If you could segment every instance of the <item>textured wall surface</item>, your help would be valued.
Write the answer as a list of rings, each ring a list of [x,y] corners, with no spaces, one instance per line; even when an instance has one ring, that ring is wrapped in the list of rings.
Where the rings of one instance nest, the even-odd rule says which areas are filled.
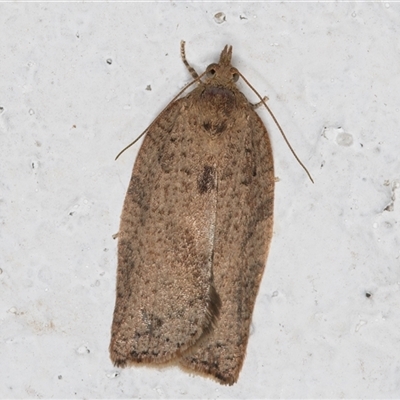
[[[164,3],[4,3],[0,5],[0,141],[0,377],[0,396],[10,398],[313,398],[400,398],[400,232],[400,116],[400,3]],[[255,310],[246,360],[237,385],[226,388],[212,381],[182,372],[178,367],[115,369],[109,358],[108,349],[115,296],[116,242],[112,237],[118,230],[120,215],[138,144],[113,161],[118,152],[139,135],[181,88],[191,79],[179,57],[179,40],[185,39],[188,60],[200,72],[217,59],[225,43],[233,45],[233,62],[262,95],[268,95],[270,105],[295,150],[315,178],[314,186],[294,159],[265,109],[258,109],[269,131],[274,148],[276,183],[274,238]],[[252,102],[258,100],[242,82],[240,86]]]

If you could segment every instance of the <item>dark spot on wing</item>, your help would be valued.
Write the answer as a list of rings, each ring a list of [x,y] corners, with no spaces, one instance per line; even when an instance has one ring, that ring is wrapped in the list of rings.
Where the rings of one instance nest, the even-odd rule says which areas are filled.
[[[225,121],[221,121],[223,122],[220,122],[213,124],[210,122],[205,122],[203,123],[203,127],[206,131],[212,135],[217,135],[223,132],[227,129],[227,125]]]
[[[215,188],[215,176],[216,172],[214,167],[210,166],[204,166],[204,168],[203,173],[199,176],[198,181],[198,190],[200,194],[208,193],[209,192]]]

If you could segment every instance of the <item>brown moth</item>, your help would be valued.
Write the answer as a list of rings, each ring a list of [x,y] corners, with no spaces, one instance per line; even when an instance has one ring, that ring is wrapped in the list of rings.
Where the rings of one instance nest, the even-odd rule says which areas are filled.
[[[272,149],[266,128],[252,105],[236,86],[240,73],[231,64],[232,46],[225,46],[217,64],[211,64],[200,77],[187,63],[182,44],[182,59],[199,85],[187,95],[171,102],[149,127],[135,163],[123,208],[118,239],[118,263],[116,297],[110,348],[111,359],[116,366],[123,367],[133,363],[161,364],[173,362],[187,369],[207,375],[224,384],[231,385],[237,381],[245,355],[253,309],[266,261],[272,235],[274,199],[274,173]]]

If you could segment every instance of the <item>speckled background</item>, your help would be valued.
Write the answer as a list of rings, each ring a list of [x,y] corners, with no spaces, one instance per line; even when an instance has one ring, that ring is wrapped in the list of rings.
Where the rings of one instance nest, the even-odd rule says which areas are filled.
[[[400,115],[400,3],[201,3],[167,2],[163,3],[0,3],[0,153],[0,397],[10,398],[400,398],[400,203]],[[269,103],[296,151],[315,179],[314,186],[294,159],[265,110],[258,109],[272,137],[277,175],[274,237],[253,320],[247,356],[239,381],[234,387],[223,387],[212,381],[182,372],[178,367],[115,369],[107,355],[115,296],[116,242],[112,237],[118,230],[120,214],[138,144],[114,162],[115,155],[145,129],[175,94],[191,79],[179,57],[179,40],[186,39],[188,59],[199,72],[217,59],[224,44],[233,44],[233,62],[261,94],[269,96]],[[258,101],[248,88],[240,85],[251,101]]]

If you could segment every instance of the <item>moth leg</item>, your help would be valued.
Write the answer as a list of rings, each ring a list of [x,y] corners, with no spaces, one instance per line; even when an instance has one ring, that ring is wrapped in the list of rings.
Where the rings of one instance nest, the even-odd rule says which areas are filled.
[[[200,78],[198,74],[193,67],[191,67],[186,58],[185,49],[185,41],[182,40],[180,44],[180,48],[181,56],[183,62],[194,79]]]
[[[263,102],[266,102],[270,99],[266,96],[264,96],[263,99],[263,101],[260,101],[256,103],[250,103],[252,107],[254,110],[258,108],[262,105],[263,105]]]

